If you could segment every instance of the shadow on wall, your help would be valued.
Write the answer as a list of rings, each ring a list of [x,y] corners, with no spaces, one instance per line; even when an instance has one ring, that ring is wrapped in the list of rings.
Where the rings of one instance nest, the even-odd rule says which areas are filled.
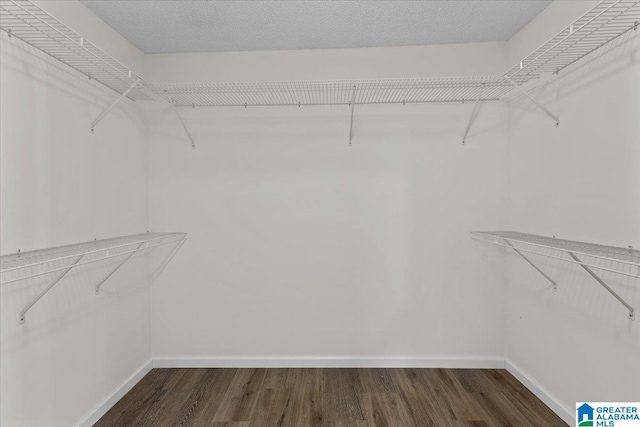
[[[474,105],[469,103],[410,104],[404,105],[358,105],[355,112],[353,141],[349,144],[349,112],[344,106],[262,107],[181,107],[179,111],[196,140],[196,150],[232,142],[238,147],[245,149],[260,144],[268,144],[271,149],[286,152],[294,150],[309,150],[310,146],[318,144],[353,151],[377,144],[394,144],[398,150],[407,149],[417,145],[427,144],[431,147],[458,146],[471,151],[485,139],[507,127],[508,116],[501,102],[488,101],[480,105],[467,138],[467,146],[462,145],[462,138]],[[150,110],[148,136],[153,143],[171,144],[180,149],[189,147],[183,130],[170,107]]]
[[[640,307],[640,280],[611,272],[593,268],[594,272],[636,310],[636,321],[628,318],[629,311],[606,290],[579,265],[534,254],[527,254],[528,258],[557,283],[558,290],[554,293],[552,284],[512,250],[507,248],[497,247],[478,242],[476,245],[481,253],[499,252],[507,257],[508,269],[509,292],[522,298],[531,299],[533,304],[543,307],[547,312],[573,323],[577,323],[600,333],[614,335],[628,346],[637,346],[640,330],[637,326]],[[637,267],[613,261],[598,260],[584,255],[583,262],[608,268],[614,267],[626,273],[636,275],[640,274]],[[558,251],[545,249],[547,255],[560,256]],[[482,256],[486,259],[495,262],[491,256]]]
[[[608,79],[640,63],[640,30],[631,30],[596,50],[585,57],[578,60],[549,79],[530,89],[530,93],[537,99],[544,104],[561,100],[591,87],[598,82]],[[525,99],[524,95],[519,94],[509,99],[510,105],[514,112],[512,117],[516,118],[524,114],[538,113],[535,106]],[[562,127],[562,116],[560,122]],[[556,114],[562,111],[555,111]]]
[[[0,31],[0,38],[3,66],[13,70],[17,73],[24,74],[44,87],[60,92],[78,101],[85,103],[94,107],[85,111],[85,116],[78,119],[86,121],[87,139],[91,136],[89,129],[91,123],[105,107],[117,98],[120,94],[97,82],[90,80],[87,76],[34,47],[20,40],[16,37],[9,37],[4,31]],[[142,116],[135,102],[127,98],[120,103],[118,108],[113,109],[110,114],[121,115],[126,113],[128,117],[137,114],[139,119],[130,121],[144,132],[144,123],[140,120]],[[122,110],[126,105],[126,111]]]

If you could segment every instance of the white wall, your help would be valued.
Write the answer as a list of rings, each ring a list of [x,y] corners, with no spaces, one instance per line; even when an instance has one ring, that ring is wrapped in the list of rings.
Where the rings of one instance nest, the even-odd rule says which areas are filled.
[[[537,95],[551,110],[560,114],[560,127],[556,130],[553,121],[525,100],[520,99],[511,105],[509,140],[509,229],[568,239],[627,247],[640,247],[640,51],[640,31],[631,31],[604,50],[561,72],[558,79]],[[576,401],[640,401],[640,323],[627,319],[628,311],[579,267],[543,259],[535,259],[549,275],[558,281],[559,292],[554,293],[546,280],[516,256],[509,254],[509,289],[506,337],[506,357],[555,396],[571,415]],[[573,19],[583,13],[590,3],[556,2],[509,43],[512,57],[530,40],[557,31],[558,15]],[[636,308],[640,308],[640,290],[636,281],[603,272],[602,276]]]
[[[150,116],[150,222],[152,229],[180,229],[190,234],[179,259],[170,264],[153,288],[153,358],[419,358],[503,358],[504,296],[502,284],[486,262],[476,256],[467,231],[478,228],[503,226],[507,186],[506,110],[502,104],[484,105],[466,147],[460,141],[473,105],[362,106],[356,107],[353,147],[348,147],[349,111],[348,107],[262,108],[237,109],[189,108],[181,110],[197,140],[197,150],[190,149],[174,116],[164,110]],[[282,70],[282,79],[401,75],[402,69],[392,67],[396,60],[404,64],[404,75],[434,75],[449,72],[492,73],[505,68],[503,42],[471,46],[352,50],[348,60],[343,51],[269,52],[234,54],[183,55],[185,62],[163,55],[148,57],[158,80],[180,79],[183,68],[196,79],[211,70],[211,80],[278,79],[275,69]],[[371,71],[378,63],[387,72]]]
[[[381,48],[328,49],[281,51],[158,54],[146,55],[144,59],[144,72],[148,79],[156,83],[185,83],[268,81],[278,81],[316,79],[416,78],[428,76],[463,76],[502,73],[506,67],[506,42],[490,42],[489,43]]]
[[[0,168],[1,174],[0,203],[1,253],[4,254],[147,231],[146,129],[143,114],[129,102],[117,108],[99,124],[94,135],[89,133],[89,124],[117,95],[65,72],[51,59],[31,54],[33,50],[2,32],[0,66]],[[134,372],[150,360],[148,267],[146,258],[137,258],[106,282],[99,297],[94,294],[94,285],[109,271],[107,267],[81,267],[71,272],[28,312],[26,325],[18,324],[18,312],[47,285],[44,277],[2,286],[0,296],[0,424],[4,426],[69,426],[78,422]]]

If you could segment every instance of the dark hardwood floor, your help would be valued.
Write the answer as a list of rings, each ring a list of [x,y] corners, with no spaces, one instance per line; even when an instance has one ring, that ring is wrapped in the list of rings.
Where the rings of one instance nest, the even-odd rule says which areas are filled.
[[[564,422],[505,370],[411,369],[154,369],[147,375],[95,425],[100,427],[113,426],[166,426],[259,427],[282,426],[296,427],[313,426],[352,426],[356,427],[391,426],[409,427],[446,426],[461,427],[516,426],[546,427],[567,426]]]

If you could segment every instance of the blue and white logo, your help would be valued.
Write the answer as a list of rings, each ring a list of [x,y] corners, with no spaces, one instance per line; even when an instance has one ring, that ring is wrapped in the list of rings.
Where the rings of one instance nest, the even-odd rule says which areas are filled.
[[[578,402],[576,405],[576,427],[640,427],[640,402]]]
[[[594,412],[594,408],[587,403],[584,403],[577,408],[577,425],[581,427],[586,426],[593,426]]]

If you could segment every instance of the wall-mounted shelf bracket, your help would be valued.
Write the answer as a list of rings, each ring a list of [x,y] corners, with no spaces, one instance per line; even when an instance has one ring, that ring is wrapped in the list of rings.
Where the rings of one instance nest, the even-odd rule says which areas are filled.
[[[32,300],[23,308],[19,315],[19,320],[20,324],[25,323],[26,319],[25,317],[27,312],[47,293],[83,258],[84,255],[79,255],[73,260],[71,264],[58,275],[53,281]]]
[[[560,121],[559,116],[552,113],[549,109],[544,106],[534,98],[526,91],[523,89],[515,82],[508,76],[504,76],[517,90],[523,94],[540,109],[551,118],[553,119],[557,127],[559,127]]]
[[[349,145],[352,145],[353,129],[354,109],[355,105],[356,93],[356,88],[354,85],[352,92],[352,96],[350,104],[351,110],[350,126],[349,139]]]
[[[552,284],[553,290],[557,292],[557,283],[553,280],[536,265],[526,256],[522,252],[516,248],[506,239],[502,238],[503,241],[511,248],[522,258],[529,264],[544,277]],[[498,242],[501,241],[499,237]]]
[[[186,125],[176,108],[173,102],[169,102],[173,110],[184,130],[186,135],[191,143],[192,149],[195,149],[195,141],[189,130]]]
[[[99,294],[101,285],[105,282],[117,271],[139,250],[141,250],[146,243],[148,246],[148,242],[141,242],[134,251],[130,253],[109,273],[96,285],[95,290],[95,294]]]
[[[596,274],[595,274],[591,268],[583,263],[574,253],[570,251],[565,251],[590,275],[602,286],[610,293],[623,305],[629,310],[629,320],[635,320],[635,311],[633,307],[629,304],[618,294],[610,287]]]
[[[477,98],[466,128],[463,136],[462,141],[463,145],[466,144],[466,139],[469,132],[477,114],[477,111],[479,107],[480,101],[484,92],[486,85],[483,84],[481,91],[479,93]]]
[[[119,103],[140,83],[141,79],[138,79],[125,91],[108,107],[91,123],[90,128],[91,133],[94,133],[95,126]]]
[[[173,258],[176,254],[182,247],[187,239],[185,235],[178,243],[171,252],[158,267],[152,275],[150,281],[152,284],[159,275],[160,275],[166,266]]]

